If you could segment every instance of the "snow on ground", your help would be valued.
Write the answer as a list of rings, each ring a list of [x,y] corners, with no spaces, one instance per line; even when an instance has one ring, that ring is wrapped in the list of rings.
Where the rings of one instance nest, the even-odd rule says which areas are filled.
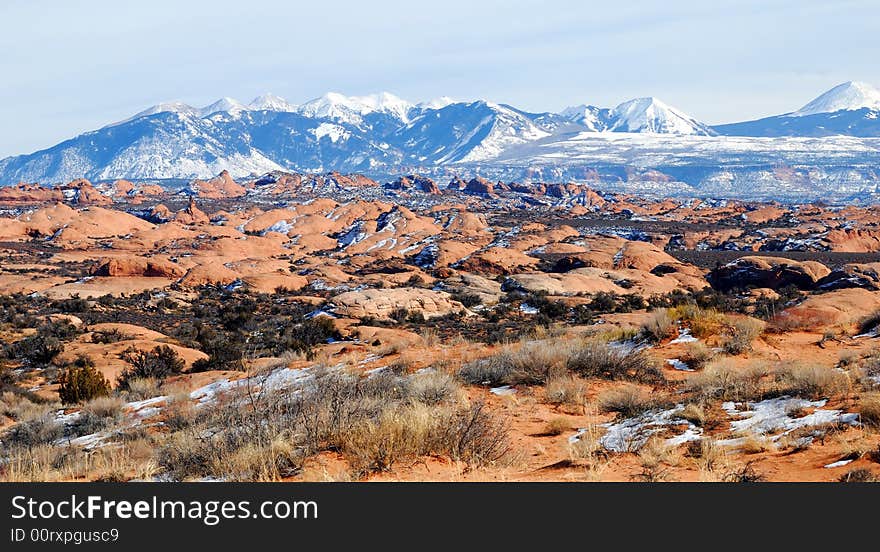
[[[684,432],[666,439],[666,444],[671,447],[702,438],[702,429],[681,418],[680,414],[684,407],[680,404],[670,409],[664,410],[653,410],[634,417],[602,424],[606,431],[599,441],[606,450],[613,452],[633,452],[639,450],[648,440],[652,435],[660,433],[674,426],[685,426]],[[575,443],[586,430],[579,430],[577,434],[569,438],[570,443]]]
[[[823,409],[827,401],[823,400],[812,401],[800,398],[788,396],[783,396],[748,404],[728,402],[722,403],[722,407],[729,415],[741,418],[730,423],[731,431],[738,432],[750,432],[760,434],[766,434],[782,431],[783,435],[800,428],[817,426],[835,423],[854,425],[858,423],[858,413],[843,413],[839,410],[829,410]],[[792,416],[805,409],[814,409],[812,413],[797,417]],[[738,410],[737,406],[745,406],[750,409],[744,411]]]
[[[679,330],[679,336],[671,341],[670,340],[670,344],[687,343],[697,342],[699,340],[697,338],[691,335],[690,330],[691,329],[683,328]]]
[[[677,358],[667,359],[666,363],[676,370],[685,371],[694,371],[694,369],[689,367],[686,363]]]

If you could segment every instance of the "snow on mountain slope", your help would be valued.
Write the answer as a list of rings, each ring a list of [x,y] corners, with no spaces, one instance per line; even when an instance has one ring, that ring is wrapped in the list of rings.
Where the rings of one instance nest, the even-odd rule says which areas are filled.
[[[852,111],[865,108],[875,110],[880,110],[880,90],[864,82],[849,81],[836,86],[813,100],[800,109],[789,115],[799,117],[823,113],[832,113],[840,111]]]
[[[571,121],[582,125],[591,131],[599,132],[607,129],[610,121],[610,110],[605,108],[600,108],[595,106],[583,104],[566,108],[559,114]]]
[[[355,124],[362,122],[364,116],[373,113],[382,113],[390,115],[404,122],[408,122],[408,114],[415,106],[411,103],[387,92],[364,96],[348,96],[335,92],[331,92],[302,104],[296,111],[305,116],[315,118],[325,118]]]
[[[610,116],[612,120],[607,130],[619,132],[643,132],[661,134],[701,135],[712,135],[713,131],[709,127],[677,109],[672,107],[653,97],[647,97],[630,100],[619,105],[612,110]]]
[[[507,106],[481,100],[468,103],[454,103],[440,109],[426,111],[417,116],[405,127],[397,131],[388,140],[406,153],[411,161],[417,163],[436,163],[469,162],[490,159],[496,156],[509,146],[543,138],[550,135],[523,114]]]

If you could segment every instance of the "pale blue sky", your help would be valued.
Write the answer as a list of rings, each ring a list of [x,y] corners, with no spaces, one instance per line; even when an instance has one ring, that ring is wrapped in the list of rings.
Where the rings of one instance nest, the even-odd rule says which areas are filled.
[[[708,123],[730,122],[794,110],[828,88],[847,80],[862,80],[880,86],[880,13],[875,0],[840,1],[786,0],[698,2],[670,0],[629,2],[450,0],[421,3],[393,0],[290,2],[275,0],[122,2],[118,0],[0,0],[0,157],[45,148],[74,135],[123,118],[160,101],[179,99],[200,107],[224,95],[246,102],[268,90],[298,104],[330,90],[356,95],[387,90],[414,102],[444,95],[465,99],[483,97],[533,111],[556,110],[579,102],[609,107],[633,97],[653,95]]]

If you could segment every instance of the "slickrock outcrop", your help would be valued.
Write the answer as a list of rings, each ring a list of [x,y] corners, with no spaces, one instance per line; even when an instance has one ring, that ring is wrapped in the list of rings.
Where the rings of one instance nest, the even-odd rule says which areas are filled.
[[[343,317],[362,318],[372,317],[382,319],[388,319],[393,312],[400,309],[405,309],[412,313],[418,313],[427,318],[445,315],[451,312],[461,311],[465,308],[458,302],[451,299],[448,293],[418,288],[399,288],[395,289],[370,289],[342,293],[332,298],[331,302],[335,305],[335,312]]]
[[[132,257],[128,258],[116,258],[104,260],[92,270],[92,275],[97,276],[121,277],[136,276],[167,278],[179,278],[185,274],[183,267],[169,261],[157,259],[150,259],[139,257]]]

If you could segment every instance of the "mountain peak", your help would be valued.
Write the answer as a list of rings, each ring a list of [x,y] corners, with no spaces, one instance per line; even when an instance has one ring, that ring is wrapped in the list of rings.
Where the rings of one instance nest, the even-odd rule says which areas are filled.
[[[707,135],[714,134],[709,127],[690,116],[654,97],[644,97],[633,99],[620,104],[612,110],[611,115],[613,122],[608,130],[622,132],[640,132],[664,134]]]
[[[268,111],[289,112],[295,111],[296,107],[295,105],[291,104],[285,99],[268,92],[255,98],[248,105],[249,109],[260,111],[264,110]]]
[[[856,110],[864,108],[875,109],[880,109],[880,90],[867,83],[858,81],[849,81],[834,87],[813,100],[797,111],[793,112],[790,116],[803,116],[824,113],[831,113],[846,110]]]
[[[225,112],[235,114],[248,109],[248,107],[233,98],[228,97],[224,97],[201,109],[202,116],[206,116],[218,112]]]

